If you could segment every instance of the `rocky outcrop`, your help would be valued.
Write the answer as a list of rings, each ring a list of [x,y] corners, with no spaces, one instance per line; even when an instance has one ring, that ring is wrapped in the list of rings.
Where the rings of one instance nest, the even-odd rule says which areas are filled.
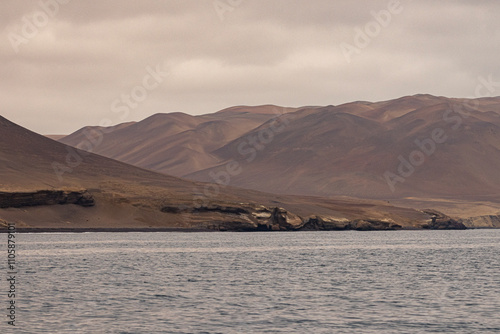
[[[236,219],[238,220],[226,221],[214,221],[207,224],[199,227],[207,228],[212,230],[221,231],[247,232],[259,231],[259,230],[255,223],[251,221],[243,219]]]
[[[306,221],[301,230],[346,230],[351,229],[350,221],[346,219],[340,218],[326,217],[314,216],[310,216]]]
[[[242,207],[232,206],[216,205],[212,204],[212,205],[201,206],[197,207],[189,207],[185,205],[167,206],[163,206],[161,209],[162,212],[167,213],[195,213],[216,212],[226,214],[247,214],[250,212]]]
[[[438,211],[430,209],[426,209],[428,210],[423,210],[423,212],[431,216],[430,221],[422,226],[422,228],[427,229],[449,229],[462,230],[467,228],[463,223],[453,219],[450,217]]]
[[[390,221],[369,219],[365,220],[360,218],[359,220],[355,220],[350,223],[351,229],[361,231],[385,230],[395,230],[400,229],[403,227],[400,225]]]
[[[364,231],[385,230],[396,230],[403,229],[402,225],[389,218],[377,219],[372,218],[348,219],[344,217],[322,216],[315,215],[305,218],[299,216],[283,208],[277,207],[269,207],[247,203],[238,203],[240,204],[222,205],[213,204],[197,207],[189,207],[185,205],[169,206],[162,207],[161,211],[165,213],[180,213],[199,214],[198,221],[203,222],[197,227],[225,231],[315,231],[320,230],[329,231],[352,230]],[[463,222],[455,220],[439,211],[429,209],[421,211],[429,217],[428,221],[422,221],[413,227],[428,229],[467,229]]]
[[[227,214],[235,214],[239,215],[244,214],[248,214],[249,212],[248,210],[242,207],[230,206],[212,205],[208,205],[210,206],[203,206],[196,208],[193,209],[192,212],[217,212]]]
[[[343,218],[312,216],[307,220],[301,230],[357,230],[361,231],[380,230],[393,230],[400,229],[403,227],[390,220],[360,219],[350,221],[350,220]]]
[[[95,201],[92,195],[86,191],[43,190],[34,192],[0,192],[0,208],[16,208],[33,206],[74,204],[86,207],[95,206]]]
[[[275,231],[297,230],[302,227],[304,223],[300,217],[282,208],[277,208],[277,207],[272,210],[269,221],[270,230]]]
[[[465,225],[466,227],[471,228],[500,228],[500,215],[484,215],[486,216],[469,217],[469,218],[460,219],[457,221]]]
[[[357,230],[361,231],[380,230],[393,230],[400,229],[403,227],[391,220],[364,219],[350,220],[345,218],[341,218],[326,216],[314,216],[304,219],[297,215],[283,208],[275,207],[271,208],[261,205],[254,205],[246,203],[241,203],[241,206],[227,205],[210,205],[193,208],[189,208],[184,205],[170,206],[162,206],[161,211],[165,213],[181,213],[202,214],[215,213],[219,214],[218,218],[211,217],[210,221],[203,225],[198,226],[221,231],[272,231],[327,230]],[[226,219],[221,219],[221,215]]]
[[[206,226],[211,229],[220,230],[247,231],[280,231],[299,230],[304,224],[302,218],[282,208],[269,208],[262,205],[255,205],[247,203],[241,203],[241,206],[229,205],[219,205],[213,204],[196,207],[188,207],[184,205],[177,205],[163,206],[160,210],[165,213],[170,213],[177,214],[181,213],[200,214],[217,214],[222,215],[227,219],[221,220],[212,217],[211,221]]]

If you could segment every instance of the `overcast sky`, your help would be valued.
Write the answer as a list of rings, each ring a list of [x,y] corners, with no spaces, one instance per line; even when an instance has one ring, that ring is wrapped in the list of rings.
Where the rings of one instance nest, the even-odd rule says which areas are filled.
[[[500,82],[500,1],[468,1],[402,0],[399,6],[388,1],[282,0],[139,0],[135,1],[83,0],[50,0],[1,0],[0,5],[0,115],[37,132],[45,134],[68,134],[86,125],[96,125],[105,120],[115,123],[142,119],[155,113],[179,111],[191,114],[209,113],[234,105],[274,104],[292,106],[339,104],[357,100],[379,101],[420,93],[457,97],[473,97],[478,76],[497,78]]]

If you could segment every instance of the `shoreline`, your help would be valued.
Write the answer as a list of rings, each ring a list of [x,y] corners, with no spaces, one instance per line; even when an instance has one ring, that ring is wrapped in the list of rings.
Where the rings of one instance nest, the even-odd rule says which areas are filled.
[[[216,232],[218,231],[207,229],[201,229],[179,228],[16,228],[15,233],[91,233],[114,232]],[[9,231],[1,228],[0,233],[8,233]]]
[[[421,229],[417,228],[411,229],[412,228],[389,230],[368,230],[370,231],[353,229],[337,230],[309,230],[269,231],[242,231],[232,230],[221,231],[210,229],[173,228],[17,228],[14,233],[96,233],[110,233],[114,232],[121,233],[133,233],[131,232],[142,233],[169,232],[191,233],[210,232],[232,232],[255,233],[269,232],[273,233],[280,232],[325,232],[329,231],[342,232],[350,231],[365,232],[392,231],[433,231],[480,230],[490,229],[494,230],[499,228],[491,227],[473,227],[475,228],[459,229]],[[1,228],[0,233],[9,233],[9,231]]]

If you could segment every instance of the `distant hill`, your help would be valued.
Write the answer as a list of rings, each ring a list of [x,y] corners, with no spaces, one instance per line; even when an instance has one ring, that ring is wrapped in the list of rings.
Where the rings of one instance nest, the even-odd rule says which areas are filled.
[[[105,135],[102,144],[95,148],[96,153],[161,172],[200,181],[214,181],[214,175],[219,175],[232,160],[241,164],[242,171],[230,179],[230,185],[274,193],[322,196],[334,196],[343,195],[355,197],[394,200],[409,198],[500,202],[500,98],[456,99],[420,94],[376,103],[360,101],[334,106],[287,109],[271,106],[229,108],[217,113],[199,116],[180,114],[158,114],[132,125]],[[75,146],[84,138],[82,129],[60,141]],[[275,114],[284,114],[278,119]]]
[[[9,222],[15,222],[18,229],[37,230],[125,230],[180,229],[205,229],[248,231],[253,230],[346,229],[387,229],[428,227],[432,228],[455,227],[457,223],[447,218],[439,218],[445,222],[438,226],[432,225],[437,215],[434,213],[396,207],[381,201],[371,201],[348,198],[329,199],[314,197],[284,196],[214,184],[200,183],[169,176],[133,166],[101,156],[76,149],[32,132],[15,124],[0,116],[0,226],[4,226]],[[169,115],[171,121],[163,123],[153,117],[144,122],[126,124],[116,129],[130,129],[137,126],[147,128],[150,133],[160,132],[166,125],[172,132],[183,133],[191,126],[198,128],[204,123],[185,115]],[[202,129],[212,127],[209,122]],[[157,124],[164,124],[156,131]],[[232,117],[225,115],[226,120]]]
[[[108,157],[141,167],[172,175],[181,176],[220,164],[220,158],[211,154],[223,144],[236,139],[275,116],[275,113],[291,112],[296,109],[271,106],[260,107],[235,107],[223,110],[217,113],[199,116],[192,116],[181,113],[157,114],[137,123],[127,123],[104,130],[106,134],[102,143],[95,147],[94,152]],[[85,134],[92,134],[94,130],[103,130],[101,127],[85,127],[68,136],[64,137],[60,141],[68,145],[77,146],[88,139]]]

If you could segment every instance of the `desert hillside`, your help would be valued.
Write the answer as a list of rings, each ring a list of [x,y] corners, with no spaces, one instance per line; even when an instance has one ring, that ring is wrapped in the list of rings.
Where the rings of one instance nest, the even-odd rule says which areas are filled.
[[[327,199],[316,197],[277,195],[219,185],[189,181],[143,169],[94,154],[78,150],[32,132],[0,117],[0,223],[15,222],[20,230],[154,230],[164,229],[177,230],[231,230],[244,231],[267,230],[336,230],[355,229],[360,230],[414,228],[464,228],[464,224],[438,212],[415,210],[393,206],[383,201],[363,200],[348,198]],[[128,124],[124,128],[136,125]]]
[[[156,115],[137,123],[116,129],[85,128],[62,139],[63,143],[78,146],[95,130],[105,133],[100,144],[92,147],[95,153],[167,174],[205,182],[216,182],[232,162],[237,162],[243,168],[229,179],[229,185],[273,193],[327,197],[338,196],[384,200],[403,205],[425,207],[437,206],[454,214],[477,215],[500,213],[500,98],[456,99],[420,94],[382,102],[359,101],[336,106],[308,107],[289,109],[273,106],[247,107],[234,107],[212,114],[193,116],[177,113]]]

